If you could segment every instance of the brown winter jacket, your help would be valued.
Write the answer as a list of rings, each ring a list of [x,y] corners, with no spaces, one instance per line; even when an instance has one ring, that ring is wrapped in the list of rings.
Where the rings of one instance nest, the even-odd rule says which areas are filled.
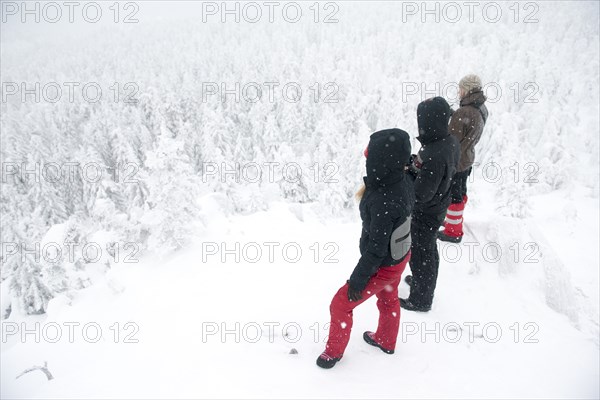
[[[475,158],[475,146],[479,141],[488,116],[488,111],[485,105],[486,98],[482,91],[474,91],[466,95],[460,102],[460,108],[453,113],[449,126],[449,131],[457,138],[461,145],[461,154],[457,172],[463,172],[473,165]]]

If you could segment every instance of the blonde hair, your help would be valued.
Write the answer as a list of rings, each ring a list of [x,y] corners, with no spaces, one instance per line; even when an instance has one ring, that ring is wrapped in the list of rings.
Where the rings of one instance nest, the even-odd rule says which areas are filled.
[[[357,200],[361,200],[366,190],[366,187],[364,183],[362,185],[357,192],[356,191],[355,197]]]

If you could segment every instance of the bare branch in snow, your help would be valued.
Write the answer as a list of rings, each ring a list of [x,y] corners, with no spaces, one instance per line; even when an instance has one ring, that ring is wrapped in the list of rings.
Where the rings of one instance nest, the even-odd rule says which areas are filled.
[[[16,377],[16,379],[20,378],[22,376],[27,373],[37,370],[41,370],[46,376],[48,380],[52,380],[53,378],[52,374],[50,372],[47,367],[47,362],[45,361],[43,366],[34,366],[25,370],[20,374]]]

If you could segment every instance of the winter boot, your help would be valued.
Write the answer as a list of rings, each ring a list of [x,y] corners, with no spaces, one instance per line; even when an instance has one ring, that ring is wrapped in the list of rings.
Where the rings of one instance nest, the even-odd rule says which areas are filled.
[[[399,298],[401,308],[410,311],[423,312],[427,312],[431,310],[431,306],[425,307],[416,305],[410,301],[411,300]]]
[[[327,352],[324,352],[317,358],[316,363],[317,365],[322,368],[327,369],[333,368],[337,362],[341,360],[342,357],[332,357],[325,353]]]
[[[374,338],[374,333],[369,331],[365,331],[363,335],[363,338],[367,344],[377,347],[387,354],[394,354],[394,350],[392,349],[386,349],[381,346]]]
[[[460,243],[462,240],[462,236],[453,236],[446,234],[446,230],[442,230],[444,231],[438,231],[437,235],[437,239],[438,239],[445,242],[456,243]]]
[[[444,229],[437,234],[438,240],[455,243],[460,243],[464,234],[463,231],[463,212],[468,198],[465,194],[461,203],[452,203],[448,208],[444,225]]]

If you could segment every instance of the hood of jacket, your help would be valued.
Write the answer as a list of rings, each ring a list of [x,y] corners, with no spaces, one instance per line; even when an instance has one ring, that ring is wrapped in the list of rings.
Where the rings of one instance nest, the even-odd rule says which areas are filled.
[[[484,104],[487,99],[481,90],[477,90],[469,93],[460,101],[460,105],[463,106],[471,105],[477,108],[479,108]]]
[[[365,181],[367,187],[375,187],[384,186],[401,181],[404,177],[404,168],[411,156],[411,146],[408,133],[399,129],[388,129],[373,133],[370,138],[366,153],[368,154],[366,161],[366,170],[367,174]]]
[[[420,103],[417,108],[417,119],[419,132],[419,136],[416,138],[424,145],[442,139],[449,135],[448,125],[451,114],[451,110],[449,105],[446,100],[441,97],[436,97],[434,98],[428,99]]]

